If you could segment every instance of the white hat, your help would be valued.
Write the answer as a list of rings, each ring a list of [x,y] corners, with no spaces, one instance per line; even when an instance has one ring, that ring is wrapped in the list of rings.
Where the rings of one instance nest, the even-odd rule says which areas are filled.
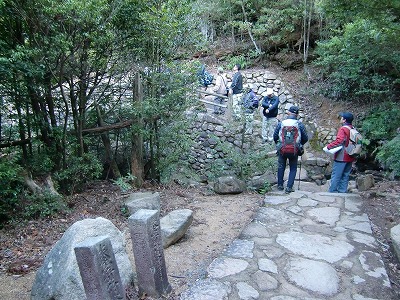
[[[267,88],[266,93],[266,95],[272,95],[274,92],[272,88]]]

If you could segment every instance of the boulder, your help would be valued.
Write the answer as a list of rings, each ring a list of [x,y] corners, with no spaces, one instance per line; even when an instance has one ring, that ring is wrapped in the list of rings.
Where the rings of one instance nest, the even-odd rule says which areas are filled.
[[[133,272],[131,264],[125,249],[125,240],[123,235],[113,223],[106,219],[100,217],[95,219],[86,219],[77,222],[67,229],[62,237],[46,256],[42,265],[37,272],[35,278],[31,292],[31,300],[77,300],[86,299],[86,297],[79,269],[74,251],[74,247],[81,242],[90,237],[105,236],[109,237],[112,245],[122,282],[125,287],[133,283]]]
[[[364,191],[368,190],[375,185],[375,183],[374,178],[372,174],[368,174],[364,176],[358,176],[356,179],[356,184],[358,191]]]
[[[265,173],[265,174],[252,177],[247,183],[247,187],[251,190],[255,190],[256,191],[264,189],[267,183],[271,186],[277,183],[277,178],[275,174],[269,172]]]
[[[160,223],[162,240],[163,248],[166,248],[175,243],[181,238],[183,237],[191,224],[193,220],[193,211],[189,209],[182,209],[178,210],[174,210],[162,218],[160,219]]]
[[[243,192],[246,188],[246,187],[245,183],[234,176],[222,176],[224,177],[219,177],[214,184],[214,192],[218,194],[238,194]]]
[[[391,228],[390,233],[391,238],[395,252],[396,255],[399,260],[400,260],[400,224]]]
[[[132,215],[138,211],[139,209],[143,209],[156,210],[160,211],[160,197],[159,193],[149,192],[136,192],[131,194],[125,202],[125,205],[128,210],[130,215]]]

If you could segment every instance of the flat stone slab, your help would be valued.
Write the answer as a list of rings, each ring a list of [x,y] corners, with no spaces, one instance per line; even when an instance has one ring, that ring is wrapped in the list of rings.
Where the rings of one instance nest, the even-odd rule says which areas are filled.
[[[225,300],[228,296],[231,291],[231,287],[230,286],[213,279],[206,279],[204,280],[200,280],[195,283],[191,288],[183,292],[180,296],[180,300]]]
[[[307,259],[299,258],[290,259],[286,267],[286,273],[290,281],[294,282],[297,285],[308,290],[324,295],[329,296],[333,295],[337,293],[339,288],[339,278],[337,273],[335,269],[327,263]]]
[[[236,258],[252,258],[253,256],[254,243],[253,241],[241,240],[234,240],[225,251],[223,255],[228,256]]]
[[[324,261],[332,263],[340,260],[344,258],[353,251],[354,247],[350,244],[346,242],[317,234],[310,235],[298,232],[287,232],[278,235],[276,242],[295,254],[303,255],[308,258],[324,260]]]
[[[340,216],[340,209],[336,207],[320,207],[322,208],[317,208],[311,209],[308,211],[308,215],[319,223],[323,223],[327,224],[331,226],[335,225],[339,220]]]
[[[244,300],[257,299],[259,298],[259,292],[254,288],[252,286],[245,282],[240,282],[236,284],[236,289],[237,287],[239,297]]]
[[[247,261],[239,259],[221,257],[216,259],[212,262],[208,268],[208,273],[211,278],[222,278],[231,275],[236,274],[241,272],[247,268],[249,264]]]

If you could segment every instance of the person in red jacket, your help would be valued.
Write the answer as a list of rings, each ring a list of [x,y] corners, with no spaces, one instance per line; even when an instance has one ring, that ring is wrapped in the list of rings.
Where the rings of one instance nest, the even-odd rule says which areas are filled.
[[[328,191],[332,193],[346,193],[347,191],[349,181],[349,177],[352,169],[352,165],[355,160],[355,158],[348,155],[344,148],[348,145],[350,138],[350,130],[347,126],[353,128],[352,124],[354,117],[352,113],[348,112],[341,112],[339,115],[342,126],[338,131],[335,141],[332,142],[327,145],[328,150],[339,146],[343,146],[342,149],[334,154],[334,160],[332,170],[330,186]]]

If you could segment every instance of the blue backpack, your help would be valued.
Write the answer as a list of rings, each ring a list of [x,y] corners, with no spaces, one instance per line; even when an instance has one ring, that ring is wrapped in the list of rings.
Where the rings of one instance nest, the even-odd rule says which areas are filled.
[[[251,90],[246,94],[245,95],[243,99],[243,104],[244,108],[248,109],[253,110],[257,108],[258,108],[259,102],[257,97],[253,91]]]
[[[212,74],[211,74],[206,71],[204,71],[203,78],[203,85],[207,86],[211,84],[212,84],[213,80],[214,79]]]

